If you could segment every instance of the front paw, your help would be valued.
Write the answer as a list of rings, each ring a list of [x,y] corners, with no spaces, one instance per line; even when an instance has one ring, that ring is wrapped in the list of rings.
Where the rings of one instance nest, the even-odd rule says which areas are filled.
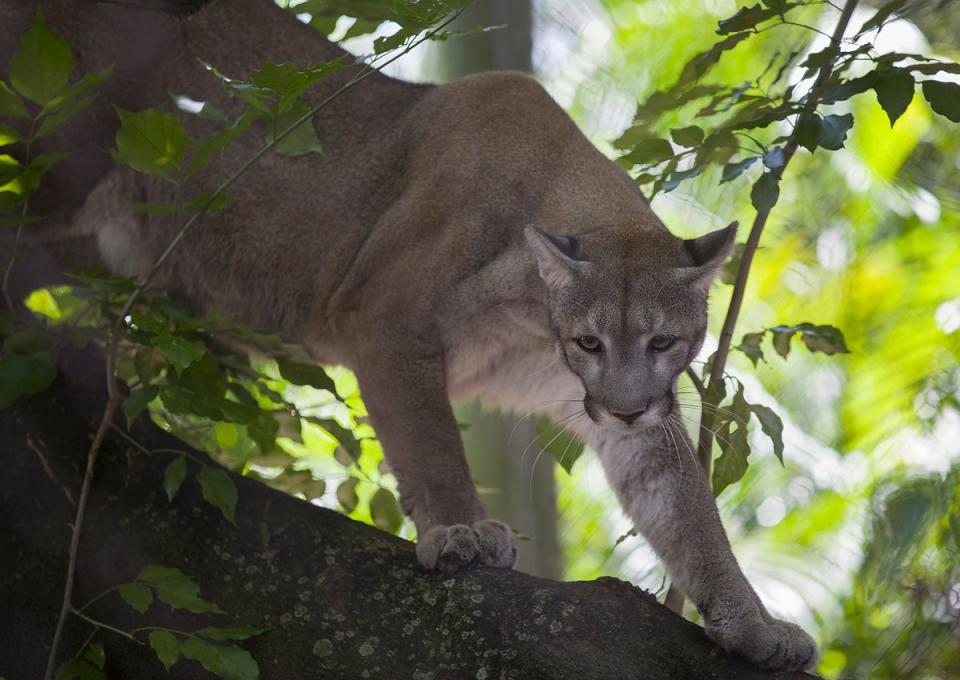
[[[748,623],[741,621],[708,626],[707,631],[708,636],[727,650],[744,658],[761,668],[767,670],[792,671],[808,670],[816,663],[818,656],[816,644],[812,638],[797,625],[768,617],[758,617]]]
[[[446,572],[455,572],[474,564],[506,568],[512,567],[516,558],[516,549],[513,544],[511,530],[504,524],[495,520],[481,520],[470,526],[462,524],[452,525],[437,525],[428,530],[418,541],[416,552],[418,560],[424,568]]]

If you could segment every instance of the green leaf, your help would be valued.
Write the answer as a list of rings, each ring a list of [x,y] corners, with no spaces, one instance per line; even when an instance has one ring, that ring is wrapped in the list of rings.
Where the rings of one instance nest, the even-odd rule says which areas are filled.
[[[779,177],[772,173],[768,172],[760,177],[754,185],[751,192],[751,201],[758,213],[767,212],[775,205],[779,197]]]
[[[643,140],[634,145],[633,147],[623,158],[627,161],[634,164],[656,164],[672,158],[674,154],[672,146],[667,140],[651,138]]]
[[[228,627],[224,628],[208,627],[195,631],[195,634],[211,640],[223,641],[224,640],[244,640],[261,634],[270,629],[246,626],[242,627]]]
[[[123,409],[129,426],[132,425],[133,421],[143,412],[152,400],[156,398],[159,392],[159,388],[153,384],[148,386],[132,391],[124,403]]]
[[[4,124],[0,124],[0,147],[11,145],[21,140],[22,138],[19,132],[13,128]]]
[[[138,576],[138,580],[153,586],[156,590],[156,594],[158,599],[176,609],[182,609],[196,613],[223,613],[215,604],[206,601],[199,597],[199,587],[192,578],[175,568],[156,565],[148,565],[142,569]]]
[[[197,147],[186,169],[185,178],[188,179],[206,167],[216,154],[247,131],[260,115],[254,111],[248,110],[237,119],[234,123],[201,142]]]
[[[417,30],[413,29],[408,30],[402,29],[389,36],[385,36],[375,39],[374,44],[374,50],[377,55],[400,47],[412,36],[416,34]]]
[[[42,106],[54,99],[65,87],[72,68],[72,55],[70,49],[64,41],[49,30],[44,20],[42,12],[38,9],[33,26],[21,39],[17,49],[8,62],[8,72],[14,88],[25,97]]]
[[[336,492],[337,498],[343,509],[346,514],[353,512],[357,505],[358,499],[356,492],[356,487],[359,480],[353,477],[349,477],[339,485]]]
[[[282,155],[291,156],[298,156],[313,152],[322,153],[322,146],[319,140],[311,117],[305,120],[279,140],[274,147],[274,151]],[[311,107],[303,102],[296,102],[288,111],[277,116],[268,121],[265,139],[266,143],[272,142],[304,116],[310,112]]]
[[[229,118],[224,110],[208,102],[204,102],[200,110],[197,114],[201,119],[209,120],[214,122],[226,124],[231,122]]]
[[[813,77],[822,67],[831,62],[834,58],[838,56],[840,50],[832,45],[829,45],[821,50],[809,54],[806,58],[799,66],[808,70],[804,75],[805,78]]]
[[[756,404],[751,404],[750,409],[760,422],[762,431],[769,437],[773,445],[774,454],[783,465],[783,454],[784,446],[782,437],[783,429],[783,424],[778,414],[768,407]]]
[[[960,74],[960,63],[954,62],[938,62],[940,61],[921,64],[913,64],[903,67],[912,71],[926,75],[935,75],[941,72],[945,72],[953,74]]]
[[[155,652],[168,673],[172,667],[180,659],[180,644],[174,635],[167,631],[163,630],[154,630],[149,633],[148,640],[151,647]]]
[[[804,343],[810,351],[819,352],[830,355],[840,353],[849,353],[842,332],[838,329],[829,325],[816,325],[806,322],[792,326],[777,326],[769,329],[774,335],[774,346],[776,350],[785,359],[789,351],[789,343],[794,334],[800,333]]]
[[[355,462],[359,459],[361,452],[361,448],[360,443],[352,431],[343,427],[333,419],[325,419],[312,416],[307,416],[307,420],[323,429],[339,442],[341,448],[349,454],[350,458]]]
[[[40,351],[27,354],[12,354],[0,360],[0,408],[6,408],[15,402],[20,396],[42,392],[47,389],[56,377],[56,372],[51,354],[45,351]]]
[[[96,98],[96,94],[87,94],[92,90],[100,85],[111,74],[111,69],[107,68],[97,73],[89,73],[65,90],[45,107],[45,114],[36,135],[38,139],[51,135],[72,120],[85,109],[91,105]]]
[[[281,357],[277,357],[278,368],[281,376],[286,380],[296,385],[303,385],[328,391],[336,396],[337,394],[334,382],[320,366],[307,364]]]
[[[121,124],[116,134],[117,149],[114,155],[117,160],[126,164],[141,173],[152,174],[169,179],[180,170],[184,152],[191,143],[180,123],[174,115],[152,108],[135,113],[116,108]]]
[[[0,185],[5,184],[19,175],[22,171],[22,167],[18,160],[8,154],[2,154],[0,157]]]
[[[552,455],[565,471],[570,474],[573,466],[582,454],[585,447],[583,441],[565,429],[555,424],[553,420],[545,416],[537,421],[536,429],[539,442],[543,449]]]
[[[726,19],[719,21],[717,33],[722,35],[754,28],[760,23],[774,16],[783,14],[795,5],[785,2],[778,2],[776,7],[764,7],[760,4],[740,8],[734,15]]]
[[[0,116],[15,118],[29,118],[30,115],[21,99],[4,81],[0,81]]]
[[[102,670],[105,664],[105,653],[103,643],[97,642],[88,646],[84,654],[84,658],[101,670]]]
[[[98,72],[86,73],[81,79],[63,90],[60,95],[51,100],[44,108],[44,113],[48,115],[59,112],[60,108],[69,105],[75,105],[103,83],[112,73],[112,67],[108,67]]]
[[[922,83],[923,94],[934,111],[956,123],[960,123],[960,84],[928,80]]]
[[[850,350],[846,347],[842,332],[833,326],[821,325],[816,326],[804,323],[798,326],[802,334],[802,340],[810,351],[816,351],[831,355],[839,353],[849,353]]]
[[[206,353],[206,348],[200,343],[178,336],[165,334],[154,337],[150,343],[157,347],[167,360],[174,368],[178,374],[182,374],[184,370],[203,357]]]
[[[827,115],[822,119],[817,142],[820,147],[830,150],[838,150],[843,148],[847,133],[853,124],[853,115],[849,113],[840,115],[836,114]]]
[[[649,123],[659,117],[664,111],[677,109],[690,102],[725,91],[724,87],[717,85],[710,85],[698,84],[691,87],[685,87],[686,81],[679,81],[667,91],[657,91],[638,107],[635,114],[634,124],[623,133],[620,138],[613,142],[613,146],[618,149],[630,148],[636,142],[649,136]],[[743,37],[750,35],[744,32]]]
[[[230,646],[220,647],[220,654],[222,666],[222,676],[227,680],[259,680],[259,667],[249,652],[235,645]]]
[[[149,587],[140,583],[128,583],[120,586],[119,591],[121,598],[132,608],[142,614],[148,610],[153,601],[153,592]]]
[[[866,91],[873,87],[877,76],[877,71],[871,71],[865,75],[833,85],[826,91],[821,100],[822,104],[832,104],[849,99],[855,95]]]
[[[184,657],[198,661],[206,670],[228,680],[257,680],[259,676],[259,670],[256,662],[248,652],[239,647],[232,645],[228,646],[212,645],[194,636],[185,640],[181,645],[181,651]]]
[[[773,343],[775,351],[784,359],[788,356],[790,349],[790,342],[796,331],[793,327],[779,326],[770,329],[773,334]]]
[[[913,77],[908,71],[901,69],[893,69],[887,72],[878,74],[873,86],[879,103],[888,116],[892,128],[896,121],[903,114],[913,99],[915,85]]]
[[[106,677],[100,669],[84,660],[73,659],[62,664],[57,671],[55,678],[57,680],[106,680]]]
[[[769,170],[776,170],[782,168],[785,164],[786,161],[783,147],[777,145],[765,153],[763,157],[763,163]]]
[[[669,176],[662,183],[661,187],[664,193],[671,191],[681,184],[685,180],[693,178],[699,175],[702,171],[702,167],[693,167],[686,170],[671,172]]]
[[[758,361],[764,360],[764,355],[760,346],[765,334],[763,331],[756,333],[748,333],[743,336],[741,342],[736,348],[748,356],[756,368]]]
[[[375,525],[382,530],[395,534],[403,524],[403,516],[394,494],[386,488],[379,488],[370,501],[370,512]]]
[[[299,96],[313,81],[306,72],[300,71],[291,61],[278,64],[268,60],[264,65],[250,75],[250,83],[268,93],[259,93],[261,101],[275,99],[274,107],[277,112],[287,112]]]
[[[152,585],[158,585],[173,582],[182,582],[180,581],[192,582],[191,577],[180,570],[176,568],[159,565],[147,565],[141,569],[136,579]]]
[[[697,126],[690,126],[671,130],[671,137],[676,144],[686,147],[694,147],[702,143],[704,137],[704,133],[703,129]]]
[[[165,470],[163,483],[165,491],[169,501],[172,502],[179,490],[186,475],[186,462],[185,457],[181,455],[168,464]]]
[[[712,479],[713,492],[716,497],[728,486],[740,480],[748,468],[748,457],[750,453],[746,426],[726,421],[717,432],[716,440],[721,451],[721,455],[715,462]]]
[[[237,501],[237,489],[232,479],[222,469],[203,466],[196,478],[201,487],[204,500],[210,504],[220,509],[226,519],[235,525],[235,509]]]
[[[726,164],[723,168],[720,184],[733,180],[761,158],[758,156],[753,156]]]
[[[794,131],[794,135],[799,145],[812,152],[817,148],[821,122],[821,118],[815,113],[804,113],[799,116]]]
[[[706,74],[719,60],[725,52],[733,48],[752,34],[747,31],[732,34],[726,38],[716,43],[707,50],[696,55],[687,62],[677,82],[678,86],[696,81]]]
[[[861,26],[855,37],[857,37],[864,33],[883,25],[886,20],[893,14],[904,8],[908,0],[891,0],[879,8],[875,14]]]

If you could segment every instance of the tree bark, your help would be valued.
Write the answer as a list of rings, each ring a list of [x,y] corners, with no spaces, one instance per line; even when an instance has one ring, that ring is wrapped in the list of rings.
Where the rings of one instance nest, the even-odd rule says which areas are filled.
[[[173,454],[144,454],[111,430],[101,452],[79,549],[74,605],[80,606],[113,585],[133,580],[142,567],[150,563],[176,567],[197,579],[203,597],[218,604],[227,615],[194,615],[156,603],[142,616],[126,606],[114,591],[86,610],[91,617],[125,630],[149,624],[191,630],[204,626],[253,625],[271,629],[243,644],[259,662],[261,678],[547,678],[742,679],[811,677],[804,674],[766,674],[724,654],[695,626],[657,604],[652,596],[626,583],[610,578],[578,583],[553,582],[513,571],[484,568],[453,575],[427,573],[418,567],[410,543],[235,475],[239,496],[235,527],[202,500],[193,462],[178,497],[169,503],[162,488],[163,471]],[[103,360],[96,348],[61,352],[59,378],[47,392],[26,398],[0,413],[5,468],[0,488],[0,531],[0,674],[11,680],[38,677],[44,668],[61,596],[77,493],[91,436],[105,403]],[[102,630],[107,659],[106,674],[110,679],[207,677],[196,662],[180,660],[168,676],[150,648]],[[129,434],[147,449],[185,448],[184,444],[141,417]],[[68,621],[59,655],[61,661],[78,653],[92,626],[74,616]]]

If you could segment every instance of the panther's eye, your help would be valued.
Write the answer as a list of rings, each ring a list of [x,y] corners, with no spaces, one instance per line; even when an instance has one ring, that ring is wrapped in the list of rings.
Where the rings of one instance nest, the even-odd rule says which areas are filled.
[[[585,351],[591,353],[599,353],[602,349],[602,343],[596,336],[590,335],[583,335],[575,338],[575,341],[580,348]]]
[[[661,352],[665,351],[674,345],[677,340],[676,336],[664,334],[657,335],[652,338],[649,344],[650,349],[655,352]]]

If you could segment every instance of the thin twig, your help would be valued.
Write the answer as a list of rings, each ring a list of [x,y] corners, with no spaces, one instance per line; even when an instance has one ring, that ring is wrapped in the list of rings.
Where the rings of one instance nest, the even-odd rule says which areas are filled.
[[[142,641],[138,640],[135,636],[128,632],[101,621],[92,618],[85,614],[81,611],[76,609],[71,609],[70,613],[98,628],[110,631],[122,636],[138,644],[144,644]]]
[[[101,421],[87,456],[87,463],[77,504],[77,512],[72,530],[62,608],[57,622],[44,677],[48,680],[52,678],[61,636],[67,617],[72,613],[77,613],[72,604],[72,595],[76,569],[78,547],[92,480],[99,450],[114,414],[119,404],[118,400],[109,398]],[[80,613],[81,618],[86,617]]]
[[[210,463],[202,459],[188,451],[179,449],[169,448],[150,449],[137,441],[121,428],[113,424],[109,427],[122,438],[130,444],[142,452],[148,455],[159,454],[171,454],[183,456],[201,465],[207,465]]]

